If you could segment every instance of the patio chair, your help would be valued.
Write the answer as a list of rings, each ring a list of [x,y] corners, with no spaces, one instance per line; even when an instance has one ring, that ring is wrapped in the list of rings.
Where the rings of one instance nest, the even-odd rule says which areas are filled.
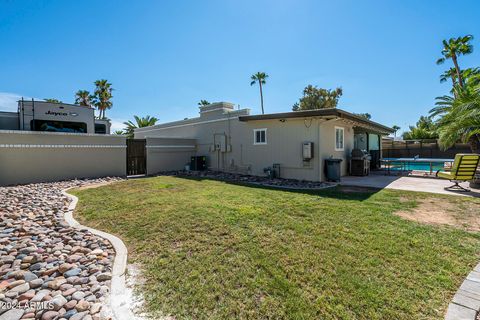
[[[471,191],[459,185],[460,182],[466,181],[473,180],[476,173],[476,170],[480,160],[480,154],[456,154],[452,168],[450,172],[447,172],[439,170],[436,172],[436,176],[441,178],[448,179],[455,184],[444,189],[455,189],[463,191]]]

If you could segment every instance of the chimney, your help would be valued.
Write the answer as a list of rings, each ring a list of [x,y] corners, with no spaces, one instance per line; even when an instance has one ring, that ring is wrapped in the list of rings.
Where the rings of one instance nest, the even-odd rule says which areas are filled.
[[[234,105],[233,103],[225,102],[216,102],[208,105],[202,106],[199,107],[200,111],[200,117],[202,118],[216,116],[220,115],[234,111]]]

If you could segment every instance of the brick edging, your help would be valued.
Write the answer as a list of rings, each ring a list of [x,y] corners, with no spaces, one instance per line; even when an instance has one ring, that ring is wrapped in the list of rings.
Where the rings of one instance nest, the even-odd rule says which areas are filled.
[[[445,316],[445,320],[475,320],[480,309],[480,262],[468,275],[459,288],[453,298],[449,305]]]

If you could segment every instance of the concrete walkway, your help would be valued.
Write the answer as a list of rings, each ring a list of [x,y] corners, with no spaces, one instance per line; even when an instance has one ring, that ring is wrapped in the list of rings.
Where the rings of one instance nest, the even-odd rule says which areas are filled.
[[[480,190],[472,188],[470,192],[466,192],[445,190],[444,188],[453,184],[450,181],[436,178],[404,176],[391,176],[385,175],[373,174],[365,177],[350,176],[342,177],[340,184],[344,185],[366,187],[391,189],[422,192],[427,192],[439,194],[454,195],[476,197],[480,197]],[[468,182],[459,184],[468,189]]]
[[[480,263],[469,274],[456,293],[448,307],[445,317],[445,320],[477,320],[477,315],[480,309]]]

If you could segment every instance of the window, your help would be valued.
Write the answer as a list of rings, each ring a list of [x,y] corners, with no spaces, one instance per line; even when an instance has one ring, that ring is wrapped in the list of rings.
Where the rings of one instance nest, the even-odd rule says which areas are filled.
[[[86,123],[76,122],[61,121],[45,120],[31,120],[31,131],[40,131],[59,132],[82,133],[87,133],[87,127]]]
[[[95,123],[95,133],[98,134],[106,134],[106,125],[104,124]]]
[[[342,127],[335,127],[335,151],[343,151],[344,149],[344,128]]]
[[[254,129],[254,144],[257,145],[267,144],[267,139],[266,135],[267,133],[267,129]]]

